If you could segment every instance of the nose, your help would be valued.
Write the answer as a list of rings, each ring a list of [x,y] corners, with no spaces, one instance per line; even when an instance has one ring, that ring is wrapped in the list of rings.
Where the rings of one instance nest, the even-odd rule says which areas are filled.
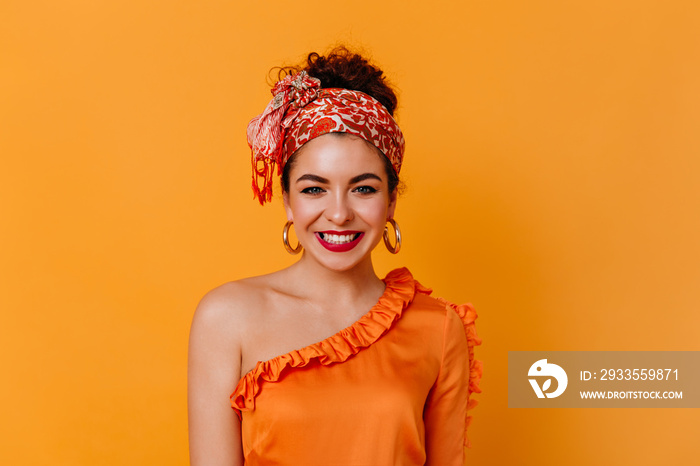
[[[353,209],[344,193],[338,193],[334,196],[330,196],[329,203],[326,207],[325,211],[325,215],[328,220],[338,225],[342,225],[352,220],[354,217]]]

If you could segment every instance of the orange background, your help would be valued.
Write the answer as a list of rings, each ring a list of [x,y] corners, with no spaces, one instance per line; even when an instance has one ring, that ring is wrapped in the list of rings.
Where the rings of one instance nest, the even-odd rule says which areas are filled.
[[[223,282],[277,269],[292,262],[280,243],[284,215],[279,200],[263,209],[252,198],[245,124],[268,102],[267,70],[339,41],[365,49],[400,89],[399,121],[409,141],[403,173],[408,188],[396,212],[406,240],[399,256],[376,251],[379,273],[407,264],[417,278],[454,302],[472,301],[478,310],[485,374],[470,436],[469,464],[491,465],[685,464],[696,457],[699,410],[643,409],[515,410],[507,408],[507,350],[699,350],[700,246],[700,75],[699,6],[691,1],[476,1],[460,2],[364,1],[318,4],[300,2],[36,1],[5,0],[0,5],[0,239],[2,246],[0,353],[2,410],[0,464],[117,465],[187,464],[186,383],[187,338],[192,312],[203,293]]]

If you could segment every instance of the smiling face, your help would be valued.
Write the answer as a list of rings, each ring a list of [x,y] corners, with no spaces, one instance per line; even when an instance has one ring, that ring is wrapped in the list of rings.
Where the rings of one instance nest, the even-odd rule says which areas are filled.
[[[396,202],[396,192],[389,193],[385,165],[378,150],[362,138],[342,133],[330,133],[318,137],[305,144],[296,155],[289,177],[289,191],[284,193],[284,203],[288,219],[294,222],[295,232],[305,251],[304,258],[314,260],[330,270],[345,271],[362,264],[371,264],[371,252],[381,239],[387,219],[393,218]]]

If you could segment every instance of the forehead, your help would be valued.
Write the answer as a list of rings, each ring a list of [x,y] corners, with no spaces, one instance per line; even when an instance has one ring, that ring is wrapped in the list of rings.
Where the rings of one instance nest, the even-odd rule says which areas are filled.
[[[318,137],[304,144],[297,154],[290,173],[293,179],[305,173],[313,173],[329,178],[334,176],[341,177],[353,177],[361,173],[373,173],[384,179],[384,165],[381,154],[376,147],[362,138],[345,133],[329,133]]]

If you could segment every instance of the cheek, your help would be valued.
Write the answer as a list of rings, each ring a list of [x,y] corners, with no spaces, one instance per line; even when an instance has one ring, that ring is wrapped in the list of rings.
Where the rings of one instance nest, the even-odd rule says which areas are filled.
[[[376,201],[368,202],[361,207],[358,211],[366,223],[370,224],[374,226],[383,228],[386,222],[388,210],[388,201],[384,199],[377,199]]]
[[[312,202],[304,202],[297,198],[291,197],[289,204],[294,219],[294,223],[300,226],[310,222],[318,216],[318,208],[316,204]]]

